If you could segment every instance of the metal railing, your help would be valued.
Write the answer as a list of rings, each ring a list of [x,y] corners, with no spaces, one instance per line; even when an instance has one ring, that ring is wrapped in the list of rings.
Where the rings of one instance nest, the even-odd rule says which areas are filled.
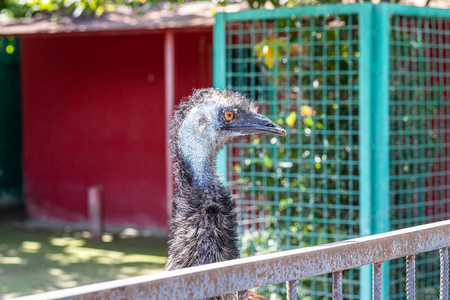
[[[18,298],[19,300],[58,299],[197,299],[238,292],[238,299],[247,299],[248,289],[283,282],[287,282],[287,299],[297,299],[297,279],[332,273],[333,299],[342,299],[342,272],[349,269],[371,264],[373,265],[373,299],[381,299],[381,264],[385,261],[405,257],[407,262],[406,272],[407,276],[406,286],[408,299],[415,299],[415,255],[428,251],[439,250],[441,259],[440,286],[440,300],[448,300],[449,268],[450,220],[375,235],[329,244],[240,259],[207,265],[107,282]]]

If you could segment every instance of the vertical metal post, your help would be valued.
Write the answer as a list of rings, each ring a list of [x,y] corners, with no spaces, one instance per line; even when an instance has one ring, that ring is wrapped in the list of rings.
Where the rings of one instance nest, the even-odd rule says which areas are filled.
[[[89,222],[90,232],[94,240],[98,241],[102,241],[103,225],[102,205],[103,199],[102,201],[103,195],[103,186],[93,186],[88,188],[88,196],[89,218]]]
[[[373,292],[373,300],[381,300],[382,298],[382,285],[381,280],[382,276],[382,268],[381,270],[382,263],[377,263],[373,264],[373,280],[372,278],[373,286],[372,290]]]
[[[449,247],[440,249],[440,300],[448,300],[449,288]]]
[[[297,280],[293,280],[291,281],[287,281],[286,283],[287,295],[286,299],[289,300],[297,300]]]
[[[213,84],[215,88],[220,88],[222,89],[226,87],[226,30],[225,13],[217,13],[215,17],[215,22],[213,34]],[[220,150],[217,156],[216,163],[217,161],[217,171],[220,176],[223,185],[226,185],[227,179],[226,152],[226,146]]]
[[[245,291],[239,291],[238,294],[238,300],[248,300],[248,290],[243,290]]]
[[[343,277],[342,271],[337,271],[332,273],[332,299],[335,300],[341,300],[343,299],[342,286],[342,275]]]
[[[372,198],[372,211],[373,215],[372,234],[382,233],[390,230],[390,214],[389,145],[389,40],[390,17],[389,12],[390,5],[382,3],[374,6],[374,12],[372,22],[374,29],[373,53],[374,65],[372,76],[373,85],[372,86],[372,116],[371,121],[374,125],[372,128],[372,146],[373,152],[372,159],[373,175]],[[382,289],[382,299],[389,299],[389,260],[383,264]]]
[[[415,255],[410,255],[406,257],[406,299],[409,300],[415,300]]]
[[[359,84],[359,95],[358,112],[360,120],[368,120],[359,122],[359,144],[360,148],[359,155],[359,181],[360,187],[359,192],[360,222],[360,236],[366,236],[372,234],[372,226],[371,222],[372,218],[372,186],[373,181],[372,174],[372,133],[371,110],[373,100],[372,87],[372,70],[374,67],[372,56],[373,46],[373,28],[372,23],[373,13],[374,5],[362,6],[358,18],[358,25],[359,35],[358,39],[360,56],[358,62]],[[360,300],[371,300],[371,277],[372,277],[370,265],[360,267]]]
[[[374,194],[373,203],[375,206],[373,210],[375,214],[374,233],[381,233],[389,231],[389,131],[389,84],[388,80],[389,72],[389,17],[387,9],[389,7],[381,4],[375,7],[375,19],[373,23],[375,27],[376,37],[373,47],[376,47],[374,58],[374,62],[375,66],[373,74],[374,87],[373,90],[373,117],[374,125],[372,137],[373,137],[374,153],[373,158],[374,176],[375,186],[373,190]]]
[[[173,175],[171,155],[168,141],[169,137],[170,123],[172,117],[172,113],[174,105],[175,91],[175,72],[174,67],[175,55],[174,53],[175,49],[174,32],[170,30],[165,32],[164,51],[165,89],[165,106],[166,140],[166,197],[168,219],[170,218],[172,206],[173,190]]]

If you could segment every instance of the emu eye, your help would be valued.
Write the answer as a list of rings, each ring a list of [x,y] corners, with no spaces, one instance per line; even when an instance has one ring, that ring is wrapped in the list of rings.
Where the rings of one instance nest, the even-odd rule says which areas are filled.
[[[224,118],[228,121],[232,120],[234,117],[234,113],[232,111],[228,111],[224,113]]]

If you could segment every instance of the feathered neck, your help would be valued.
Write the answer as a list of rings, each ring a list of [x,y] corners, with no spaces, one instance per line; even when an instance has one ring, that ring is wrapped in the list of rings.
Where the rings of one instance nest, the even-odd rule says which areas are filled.
[[[221,185],[216,169],[215,159],[218,149],[212,148],[202,149],[208,152],[201,154],[206,156],[201,158],[203,165],[200,172],[196,172],[195,160],[187,160],[182,150],[179,135],[183,119],[191,108],[191,104],[188,102],[181,105],[175,113],[172,126],[170,139],[175,180],[175,195],[173,199],[170,227],[169,257],[166,268],[171,270],[217,262],[238,258],[239,252],[237,241],[237,230],[236,215],[234,209],[234,202],[225,187]]]
[[[204,185],[198,185],[192,175],[191,167],[184,162],[181,157],[177,157],[175,165],[175,183],[176,187],[170,224],[169,258],[166,267],[171,270],[217,262],[238,258],[239,254],[237,242],[237,225],[234,204],[227,190],[221,185],[215,169],[214,158],[215,153],[210,155],[210,165],[205,169],[210,171],[210,181]]]

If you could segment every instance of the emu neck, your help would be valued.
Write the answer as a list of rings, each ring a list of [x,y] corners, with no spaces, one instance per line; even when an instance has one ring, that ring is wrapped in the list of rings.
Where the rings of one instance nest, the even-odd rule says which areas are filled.
[[[226,141],[226,137],[223,137],[218,130],[219,125],[214,120],[218,114],[218,107],[209,105],[200,106],[192,108],[182,123],[178,131],[176,142],[178,145],[179,151],[177,159],[184,162],[184,166],[191,171],[193,183],[199,186],[204,186],[214,184],[217,177],[215,170],[215,159],[217,152]]]
[[[194,165],[181,152],[176,156],[177,161],[175,170],[176,182],[176,192],[174,197],[171,224],[171,236],[167,269],[171,270],[234,259],[239,257],[236,232],[237,226],[235,218],[234,204],[227,190],[221,185],[215,169],[215,156],[218,151],[211,151],[205,160],[197,159],[198,165]]]
[[[209,149],[199,141],[190,141],[188,150],[183,151],[183,155],[182,159],[186,162],[186,166],[190,171],[192,175],[192,186],[204,191],[205,187],[220,186],[220,181],[217,174],[216,169],[216,160],[217,150],[213,149]]]

